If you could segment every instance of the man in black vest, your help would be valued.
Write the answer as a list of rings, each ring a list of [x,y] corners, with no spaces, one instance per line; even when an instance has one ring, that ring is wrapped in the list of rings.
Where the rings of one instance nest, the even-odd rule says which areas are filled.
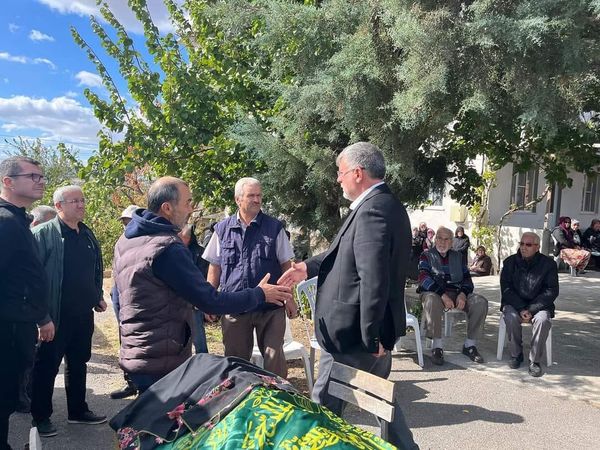
[[[266,274],[271,273],[270,282],[276,282],[282,273],[289,268],[294,255],[288,238],[280,221],[261,212],[262,194],[260,181],[248,177],[238,180],[235,187],[235,200],[239,208],[237,213],[216,224],[214,232],[202,257],[210,263],[207,280],[216,288],[220,287],[223,292],[235,292],[248,287],[255,287]],[[293,317],[298,313],[294,301],[289,301],[283,308],[265,304],[252,311],[243,314],[227,315],[222,317],[223,342],[226,356],[236,356],[247,360],[251,358],[253,346],[253,331],[256,330],[257,343],[264,360],[264,368],[283,377],[287,377],[287,367],[283,347],[283,343],[286,324],[285,315],[287,310],[288,316]]]
[[[0,346],[2,357],[0,368],[0,450],[7,450],[11,448],[8,442],[9,416],[15,411],[19,390],[19,379],[28,366],[33,356],[36,342],[50,342],[54,337],[55,329],[48,312],[46,293],[47,282],[29,227],[31,220],[24,209],[43,196],[46,180],[40,163],[30,158],[18,156],[8,158],[0,162]]]
[[[432,339],[432,362],[437,365],[444,364],[442,330],[442,316],[445,311],[454,309],[465,311],[467,318],[467,335],[462,352],[473,361],[479,363],[485,362],[476,347],[476,341],[481,337],[488,308],[488,302],[483,296],[473,293],[474,287],[468,268],[461,253],[452,249],[453,235],[452,231],[444,227],[440,227],[435,236],[435,247],[422,253],[419,264],[419,291],[426,323],[427,337]]]
[[[382,153],[374,144],[359,142],[344,149],[337,157],[337,178],[346,199],[351,200],[350,212],[328,251],[295,265],[279,279],[279,284],[290,285],[310,277],[318,276],[316,303],[314,318],[316,337],[322,349],[318,375],[312,395],[314,401],[327,407],[338,415],[342,414],[345,403],[328,394],[329,378],[334,360],[387,379],[391,371],[391,352],[398,338],[406,332],[406,315],[404,301],[404,289],[411,249],[410,223],[404,206],[397,200],[383,180],[385,173],[385,165]],[[399,405],[397,405],[389,436],[390,443],[404,449],[418,448],[406,423]]]

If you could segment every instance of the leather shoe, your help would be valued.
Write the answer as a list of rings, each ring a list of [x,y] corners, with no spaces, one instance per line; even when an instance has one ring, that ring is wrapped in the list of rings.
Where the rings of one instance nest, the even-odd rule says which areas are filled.
[[[75,424],[88,424],[92,425],[105,423],[107,419],[107,416],[97,415],[92,412],[88,410],[81,414],[77,416],[69,416],[67,422]]]
[[[114,391],[109,394],[111,399],[122,399],[127,397],[132,396],[137,394],[137,390],[133,384],[128,384],[121,389]]]
[[[444,363],[443,349],[439,348],[435,348],[433,349],[432,350],[432,355],[431,357],[433,364],[442,366]]]
[[[536,377],[540,377],[543,375],[541,367],[539,363],[531,362],[529,365],[529,369],[528,371],[531,376]]]
[[[484,361],[483,357],[480,355],[476,347],[475,346],[465,347],[463,345],[463,348],[462,353],[467,356],[474,362],[479,363],[483,363]]]
[[[57,435],[57,428],[49,418],[38,421],[32,420],[32,426],[37,427],[38,433],[41,437],[51,437]]]
[[[520,353],[517,357],[511,357],[509,360],[508,364],[509,368],[514,369],[515,369],[519,368],[524,359],[523,354],[524,353]]]

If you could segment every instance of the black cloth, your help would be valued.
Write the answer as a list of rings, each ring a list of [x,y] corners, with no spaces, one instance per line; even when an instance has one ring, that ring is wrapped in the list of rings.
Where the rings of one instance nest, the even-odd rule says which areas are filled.
[[[371,191],[349,215],[328,250],[306,261],[309,277],[318,276],[317,297],[315,316],[315,330],[318,341],[322,348],[331,353],[342,353],[358,351],[373,353],[378,351],[380,342],[388,351],[393,348],[397,339],[406,333],[406,316],[404,298],[405,279],[410,258],[411,242],[410,223],[405,208],[395,197],[386,185],[380,185]]]
[[[53,341],[42,343],[36,354],[35,363],[32,375],[32,392],[31,413],[34,420],[38,421],[50,418],[53,412],[52,399],[55,381],[63,356],[65,360],[64,374],[68,413],[70,417],[79,416],[88,410],[88,406],[85,400],[86,390],[86,364],[91,356],[91,348],[92,336],[94,329],[93,312],[90,310],[78,316],[61,317],[61,325],[57,330]]]
[[[97,293],[97,288],[95,280],[96,262],[97,253],[93,243],[86,233],[73,229],[59,219],[63,241],[63,277],[61,287],[61,316],[66,317],[78,316],[86,313],[98,304]]]
[[[553,259],[537,252],[530,261],[524,260],[519,250],[517,253],[508,257],[504,261],[500,279],[501,289],[501,310],[507,305],[511,305],[516,311],[520,312],[526,309],[533,315],[542,310],[548,310],[554,318],[555,307],[554,303],[559,294],[558,272],[556,264]]]
[[[0,322],[25,322],[37,323],[41,325],[48,323],[51,319],[48,315],[47,282],[45,274],[37,253],[36,246],[29,228],[31,218],[26,214],[25,210],[0,199]]]
[[[247,361],[234,357],[224,357],[200,353],[190,358],[184,363],[154,384],[134,401],[127,406],[111,419],[110,426],[116,431],[123,429],[145,430],[147,433],[140,435],[140,450],[148,450],[157,446],[156,435],[165,439],[172,438],[171,434],[177,427],[177,422],[169,417],[168,413],[183,403],[196,405],[181,416],[184,421],[194,430],[220,412],[222,417],[241,402],[252,386],[265,383],[261,376],[269,377],[278,383],[277,388],[295,392],[294,388],[275,375],[253,365]],[[201,406],[196,403],[224,382],[229,379],[228,387],[209,398]],[[182,427],[181,436],[186,432],[187,427]]]
[[[192,228],[191,232],[190,241],[188,245],[188,248],[192,255],[193,262],[200,270],[205,279],[207,276],[209,266],[209,262],[202,258],[202,254],[204,253],[205,247],[199,244],[193,228]]]
[[[0,341],[2,348],[2,362],[0,366],[0,449],[7,448],[7,443],[9,423],[9,417],[15,410],[18,398],[19,388],[19,376],[27,369],[27,362],[33,358],[37,336],[37,326],[32,322],[1,322],[0,327]]]

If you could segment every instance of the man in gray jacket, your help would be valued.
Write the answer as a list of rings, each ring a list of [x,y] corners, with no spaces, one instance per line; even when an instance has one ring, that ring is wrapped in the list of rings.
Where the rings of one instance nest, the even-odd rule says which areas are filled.
[[[54,205],[58,213],[56,218],[32,229],[49,282],[48,294],[50,314],[58,327],[54,342],[42,343],[37,353],[32,376],[32,391],[31,414],[41,436],[54,436],[58,431],[50,419],[53,412],[52,399],[55,379],[62,359],[65,358],[65,383],[69,423],[98,424],[105,422],[106,418],[90,411],[85,399],[87,364],[91,356],[92,335],[94,330],[93,308],[100,313],[107,308],[102,295],[103,268],[100,247],[93,233],[82,221],[85,214],[85,199],[80,186],[66,186],[55,190],[53,197]]]

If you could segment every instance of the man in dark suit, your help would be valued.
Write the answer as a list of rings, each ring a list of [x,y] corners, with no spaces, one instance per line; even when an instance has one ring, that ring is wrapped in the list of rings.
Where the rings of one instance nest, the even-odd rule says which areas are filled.
[[[351,211],[330,247],[326,252],[292,266],[280,279],[279,284],[291,285],[309,277],[318,276],[317,296],[314,320],[317,339],[322,349],[318,376],[312,393],[313,401],[323,405],[339,415],[343,412],[344,402],[328,394],[329,377],[334,360],[387,379],[391,370],[391,351],[397,339],[405,334],[406,318],[404,299],[404,288],[411,248],[410,224],[405,208],[395,197],[383,181],[385,174],[385,165],[382,153],[374,144],[360,142],[343,149],[336,161],[338,166],[337,179],[343,189],[344,197],[352,201],[350,207]],[[390,442],[400,448],[418,448],[405,421],[400,407],[396,404],[396,413],[390,429]]]

